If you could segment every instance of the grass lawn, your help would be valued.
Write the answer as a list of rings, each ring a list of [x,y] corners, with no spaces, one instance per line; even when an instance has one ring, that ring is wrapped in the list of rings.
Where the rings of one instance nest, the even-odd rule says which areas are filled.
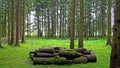
[[[95,63],[80,64],[64,65],[32,65],[32,61],[29,58],[29,51],[32,50],[39,49],[37,48],[44,47],[60,46],[62,47],[69,48],[69,39],[64,40],[60,39],[43,39],[31,38],[27,38],[26,43],[22,44],[19,45],[22,47],[13,47],[5,44],[2,46],[6,49],[0,49],[0,68],[109,68],[110,56],[110,49],[112,49],[108,46],[105,46],[106,40],[88,40],[84,41],[84,47],[88,49],[93,51],[97,57],[97,62]],[[75,46],[77,49],[77,40],[75,40]]]

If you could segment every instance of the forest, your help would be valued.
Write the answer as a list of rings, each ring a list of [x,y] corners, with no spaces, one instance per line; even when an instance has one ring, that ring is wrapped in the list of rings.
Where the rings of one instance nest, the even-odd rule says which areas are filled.
[[[120,0],[0,0],[0,68],[41,68],[39,67],[46,68],[99,68],[120,68],[120,14]],[[51,51],[55,53],[53,55]]]

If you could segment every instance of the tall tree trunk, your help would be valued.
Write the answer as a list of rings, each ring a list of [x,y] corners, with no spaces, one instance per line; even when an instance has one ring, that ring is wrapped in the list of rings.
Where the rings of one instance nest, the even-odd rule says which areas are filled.
[[[11,24],[11,40],[10,45],[13,45],[14,43],[14,24],[15,26],[14,17],[14,13],[15,15],[14,10],[14,0],[12,0],[12,4],[11,17],[12,17]]]
[[[20,5],[21,3],[20,9],[21,13],[20,11],[20,34],[19,32],[20,36],[20,39],[22,39],[22,32],[23,20],[23,7],[22,3],[23,5],[23,0],[20,0]]]
[[[113,42],[111,54],[110,59],[110,68],[120,68],[120,0],[116,0],[115,14],[115,21],[113,31]]]
[[[61,39],[62,29],[62,6],[60,6],[60,34],[59,35]]]
[[[56,9],[52,9],[52,15],[51,19],[52,23],[52,30],[51,37],[54,38],[56,37]],[[57,1],[53,0],[52,3],[51,3],[53,8],[56,8],[56,2]]]
[[[2,48],[1,39],[1,20],[0,23],[0,48]],[[1,18],[0,17],[0,19],[1,19]]]
[[[2,10],[0,10],[0,49],[2,47],[1,42],[1,36],[2,32],[1,28],[2,20]],[[0,9],[2,9],[1,4],[2,6],[2,2],[0,0]]]
[[[48,7],[47,11],[48,17],[48,39],[50,36],[50,15],[49,17],[50,11]]]
[[[8,43],[10,46],[10,40],[11,36],[10,32],[11,30],[10,26],[11,28],[11,15],[10,12],[11,14],[10,10],[11,6],[10,8],[11,2],[12,1],[8,0]]]
[[[107,32],[107,41],[106,45],[111,45],[111,0],[108,0],[108,15],[107,13],[108,17],[108,24],[107,27],[108,25]]]
[[[15,45],[18,46],[19,46],[19,30],[20,18],[20,0],[17,0],[17,4],[16,15],[16,41]]]
[[[79,37],[78,48],[83,47],[83,33],[84,21],[84,0],[80,0],[80,30]]]
[[[25,24],[26,12],[26,0],[23,0],[23,20],[22,33],[22,38],[21,42],[24,43],[25,41]]]
[[[56,20],[57,20],[56,25],[56,31],[57,35],[56,35],[58,39],[59,35],[59,28],[58,27],[59,21],[58,17],[59,19],[59,12],[58,5],[57,6],[57,12],[56,10],[57,15]],[[60,4],[59,3],[59,2],[60,1],[56,0],[56,4]]]
[[[74,31],[75,27],[75,0],[71,0],[71,9],[70,16],[71,14],[70,23],[70,49],[74,49],[74,39],[75,29]]]
[[[6,6],[6,2],[5,4],[4,8],[5,6],[4,13],[4,17],[3,30],[3,35],[1,36],[5,37],[6,35],[6,30],[7,26],[6,28],[7,24],[7,13],[6,9],[7,11]]]

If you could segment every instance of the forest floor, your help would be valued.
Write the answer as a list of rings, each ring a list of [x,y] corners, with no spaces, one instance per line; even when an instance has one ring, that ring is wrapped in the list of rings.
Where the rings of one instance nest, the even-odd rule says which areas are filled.
[[[84,47],[89,50],[92,50],[97,57],[97,62],[95,63],[80,64],[64,65],[33,65],[32,62],[29,57],[29,51],[31,50],[35,50],[41,47],[47,47],[58,46],[62,47],[69,48],[69,39],[64,40],[62,39],[45,39],[31,38],[27,38],[26,43],[22,44],[21,42],[20,47],[16,47],[10,46],[6,44],[3,45],[4,49],[0,49],[0,68],[109,68],[110,54],[111,47],[109,46],[107,46],[105,45],[106,41],[105,39],[99,40],[85,40],[84,43]],[[77,48],[77,43],[78,43],[76,39],[75,41],[75,48]]]

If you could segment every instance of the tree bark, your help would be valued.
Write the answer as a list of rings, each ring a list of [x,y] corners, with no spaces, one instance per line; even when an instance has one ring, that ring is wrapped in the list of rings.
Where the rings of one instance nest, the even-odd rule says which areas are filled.
[[[1,44],[1,21],[0,21],[0,48],[2,48],[2,44]],[[0,16],[1,17],[1,16]],[[1,19],[1,18],[0,18]]]
[[[84,21],[84,0],[80,0],[80,26],[79,37],[78,48],[83,47],[83,33]]]
[[[70,16],[71,14],[70,23],[70,49],[74,49],[74,38],[75,30],[74,32],[75,26],[75,0],[71,0],[71,9]]]
[[[15,25],[14,16],[14,0],[12,0],[12,5],[11,16],[12,20],[11,18],[11,40],[10,45],[13,45],[14,43],[14,23]]]
[[[111,45],[111,0],[108,0],[108,23],[107,27],[108,25],[107,32],[107,41],[106,45]]]
[[[111,54],[110,59],[110,68],[120,68],[120,0],[116,0],[115,14],[115,21],[113,31],[113,42]]]
[[[26,11],[26,0],[23,0],[23,20],[22,33],[22,38],[21,42],[24,43],[25,41],[25,23]]]
[[[20,18],[20,0],[17,0],[17,4],[16,15],[16,41],[15,46],[19,46],[19,30]]]
[[[10,42],[11,34],[10,35],[11,27],[10,29],[11,26],[11,15],[10,10],[11,6],[10,8],[11,3],[10,0],[8,0],[8,43],[10,46]]]

